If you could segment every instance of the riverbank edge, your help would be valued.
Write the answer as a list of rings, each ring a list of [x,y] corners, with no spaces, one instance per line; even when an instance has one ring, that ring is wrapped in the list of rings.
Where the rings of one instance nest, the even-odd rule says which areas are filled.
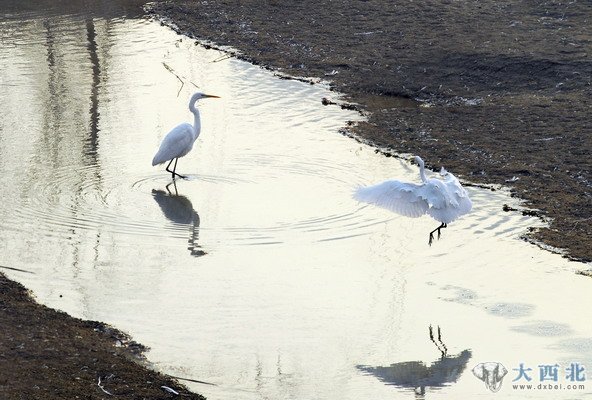
[[[175,379],[154,370],[143,355],[147,348],[135,342],[125,333],[105,323],[80,319],[38,303],[24,286],[8,278],[0,271],[0,372],[0,397],[4,399],[42,399],[46,400],[61,399],[102,399],[120,396],[127,399],[150,400],[173,398],[180,396],[187,399],[204,400],[203,396],[191,392]]]
[[[208,10],[202,14],[212,17],[212,8],[219,7],[210,3],[189,5],[183,1],[164,1],[150,4],[144,8],[148,15],[179,34],[197,41],[200,45],[227,53],[231,56],[258,66],[272,72],[282,79],[294,79],[312,84],[327,83],[330,89],[342,94],[345,100],[334,102],[323,98],[323,105],[334,105],[357,110],[370,120],[356,124],[352,123],[342,129],[342,133],[376,148],[377,152],[392,156],[397,154],[414,152],[435,154],[446,160],[446,146],[441,148],[433,142],[416,141],[411,145],[408,137],[404,137],[405,146],[400,143],[401,136],[392,135],[393,128],[384,116],[375,117],[385,109],[376,105],[376,97],[381,97],[385,102],[396,101],[415,101],[419,100],[407,93],[380,95],[373,93],[362,93],[357,89],[349,90],[336,76],[318,75],[318,71],[306,67],[307,58],[298,66],[286,65],[278,49],[267,47],[257,52],[256,45],[242,34],[225,32],[221,35],[218,15],[210,21],[196,14],[201,7]],[[456,161],[448,159],[445,165],[463,180],[478,186],[492,188],[498,185],[509,189],[511,196],[521,199],[525,208],[518,210],[504,208],[499,211],[525,213],[539,218],[549,226],[542,228],[533,228],[523,234],[522,239],[545,250],[559,254],[572,261],[584,263],[579,273],[592,277],[592,236],[581,223],[590,219],[587,214],[583,217],[571,214],[569,209],[559,210],[551,205],[551,200],[560,204],[568,201],[566,193],[561,194],[560,184],[553,188],[556,196],[535,195],[528,189],[531,183],[536,187],[543,180],[529,174],[516,176],[508,175],[509,171],[499,175],[473,173],[483,166],[474,160],[460,159]],[[220,12],[231,31],[235,25],[242,25],[244,21],[228,14],[228,7]],[[274,25],[274,31],[264,33],[269,36],[290,35],[290,29],[278,25]],[[426,167],[434,171],[439,171],[439,166],[427,160]],[[261,17],[254,11],[245,20],[252,22]],[[220,36],[220,41],[213,37],[214,31]],[[453,113],[463,113],[458,106]],[[463,150],[462,144],[456,143],[458,149]],[[517,169],[521,174],[523,166],[518,165]],[[299,45],[296,39],[292,38],[294,45]],[[421,126],[423,122],[418,120],[416,125]],[[415,129],[407,126],[406,130],[411,131]],[[327,65],[326,71],[332,67]]]

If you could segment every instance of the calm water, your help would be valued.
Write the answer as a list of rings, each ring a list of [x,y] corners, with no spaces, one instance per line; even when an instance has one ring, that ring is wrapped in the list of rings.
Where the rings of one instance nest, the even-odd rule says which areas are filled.
[[[217,386],[191,385],[192,389],[214,399],[266,399],[488,398],[493,396],[470,370],[480,362],[499,361],[509,370],[498,398],[583,398],[590,395],[592,386],[574,391],[521,391],[510,388],[520,362],[531,368],[534,384],[539,384],[539,365],[560,364],[559,382],[566,383],[564,368],[575,361],[592,368],[590,280],[572,273],[579,266],[521,241],[518,237],[538,221],[500,211],[504,203],[514,204],[504,193],[470,189],[475,211],[443,231],[443,238],[428,248],[427,233],[438,225],[428,217],[412,220],[359,204],[350,198],[354,187],[394,177],[418,181],[416,167],[375,154],[372,149],[340,135],[337,130],[357,114],[321,105],[321,97],[336,97],[321,86],[281,80],[257,68],[232,59],[217,61],[223,54],[202,48],[159,24],[99,7],[85,13],[29,10],[6,5],[0,33],[0,265],[32,272],[3,271],[32,289],[40,301],[79,317],[112,323],[151,348],[147,358],[164,373],[212,382]],[[192,153],[179,161],[178,170],[191,178],[170,186],[170,174],[149,164],[162,138],[177,123],[191,120],[186,101],[196,88],[223,98],[199,102],[203,122],[202,133]],[[428,325],[439,326],[449,355],[444,360],[428,335]]]

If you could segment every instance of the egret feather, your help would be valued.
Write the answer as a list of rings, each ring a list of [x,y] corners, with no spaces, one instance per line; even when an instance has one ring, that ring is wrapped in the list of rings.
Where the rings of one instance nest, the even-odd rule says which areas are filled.
[[[404,216],[414,218],[420,217],[426,213],[442,224],[430,233],[429,245],[433,240],[433,233],[437,231],[440,238],[440,229],[446,228],[448,224],[472,210],[472,203],[466,191],[455,176],[443,168],[440,173],[443,179],[433,178],[427,178],[425,174],[424,161],[417,155],[415,159],[420,168],[420,177],[422,182],[418,184],[391,180],[372,186],[358,188],[353,197],[361,202],[372,204],[389,210]]]
[[[194,106],[198,100],[204,98],[219,98],[219,96],[205,94],[200,92],[193,94],[189,102],[189,109],[194,115],[194,124],[182,123],[171,130],[162,141],[158,150],[152,161],[153,166],[161,164],[170,161],[165,170],[171,173],[174,180],[176,176],[183,178],[187,177],[176,173],[176,169],[178,158],[185,156],[192,150],[195,140],[199,137],[201,130],[201,123],[199,110]],[[173,161],[176,161],[172,170],[168,169]]]

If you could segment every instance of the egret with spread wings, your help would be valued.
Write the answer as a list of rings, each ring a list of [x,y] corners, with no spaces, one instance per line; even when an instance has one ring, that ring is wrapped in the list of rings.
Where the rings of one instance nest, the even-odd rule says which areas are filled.
[[[432,245],[434,232],[438,232],[438,240],[440,236],[440,230],[446,228],[448,224],[470,211],[472,207],[472,203],[466,191],[455,176],[442,168],[440,173],[443,179],[433,178],[427,178],[425,174],[424,161],[417,155],[415,159],[420,168],[420,177],[422,182],[418,184],[391,180],[372,186],[358,188],[354,195],[355,199],[387,209],[404,216],[415,218],[427,214],[442,224],[430,232],[428,244]]]

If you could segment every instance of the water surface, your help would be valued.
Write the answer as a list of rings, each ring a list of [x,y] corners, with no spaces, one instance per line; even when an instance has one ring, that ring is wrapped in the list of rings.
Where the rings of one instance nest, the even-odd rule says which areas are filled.
[[[538,365],[579,362],[592,367],[590,280],[572,273],[578,266],[518,239],[537,220],[501,211],[504,203],[515,205],[503,192],[469,188],[475,211],[443,231],[443,238],[428,247],[428,232],[439,224],[427,217],[413,220],[356,203],[350,196],[354,187],[391,178],[418,181],[418,169],[405,162],[383,157],[337,132],[347,121],[359,119],[355,113],[320,104],[322,98],[337,96],[320,85],[281,80],[258,68],[205,49],[154,22],[98,12],[72,13],[25,11],[15,9],[0,22],[0,265],[32,272],[4,271],[12,278],[25,283],[41,302],[83,318],[109,322],[151,348],[147,358],[164,373],[212,382],[217,386],[191,385],[211,399],[316,398],[322,399],[491,397],[491,393],[470,372],[479,362],[498,361],[509,370],[500,396],[520,398],[584,398],[590,391],[521,391],[510,388],[520,362],[538,371]],[[179,161],[178,171],[190,177],[171,186],[170,175],[149,163],[165,133],[177,123],[191,120],[186,101],[196,88],[223,98],[201,101],[202,134],[191,153]],[[428,334],[428,326],[439,326],[448,354],[444,359]]]

